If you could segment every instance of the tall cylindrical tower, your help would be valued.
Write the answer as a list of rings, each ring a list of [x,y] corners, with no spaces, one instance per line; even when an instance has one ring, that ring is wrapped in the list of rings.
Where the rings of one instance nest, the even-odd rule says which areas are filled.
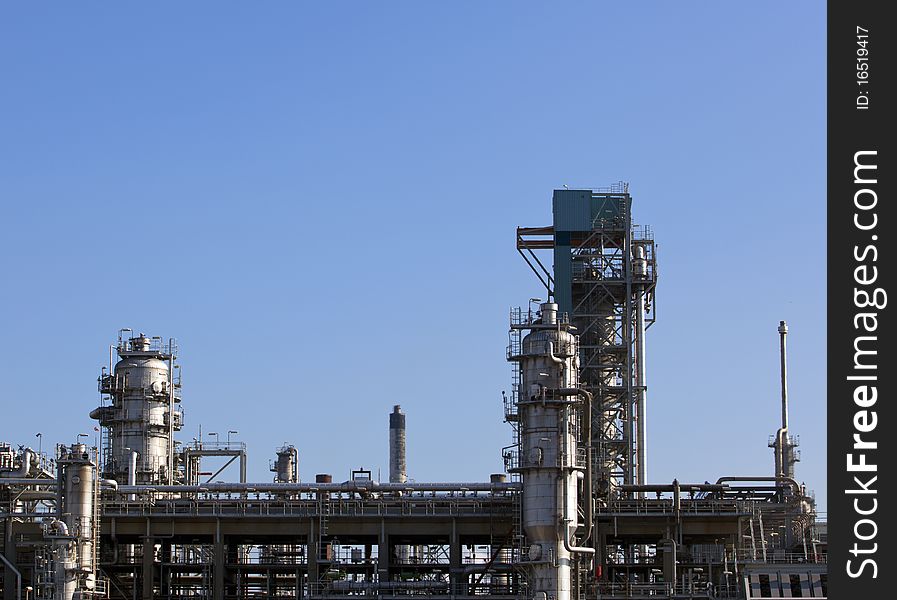
[[[389,416],[389,483],[404,483],[407,479],[406,454],[406,416],[402,411],[400,405],[394,405],[392,413]]]
[[[65,600],[71,600],[79,589],[83,594],[95,588],[95,546],[97,531],[95,504],[97,497],[95,465],[85,444],[74,444],[69,447],[60,447],[57,459],[57,466],[62,484],[60,515],[64,527],[63,536],[72,541],[57,546],[56,558],[57,572],[56,578],[57,596]]]
[[[574,552],[584,550],[575,546],[574,538],[578,525],[579,481],[583,479],[586,465],[585,453],[578,450],[581,399],[576,394],[578,387],[578,341],[569,324],[558,321],[557,304],[543,303],[540,320],[527,326],[530,331],[522,340],[518,354],[510,358],[519,362],[521,383],[517,402],[519,423],[519,449],[517,459],[511,470],[521,473],[523,484],[522,511],[522,526],[529,544],[529,581],[536,598],[553,598],[557,600],[569,600],[571,593],[571,569]]]
[[[800,453],[797,449],[799,442],[797,437],[789,434],[788,411],[787,361],[786,339],[788,328],[785,321],[780,321],[778,330],[780,341],[780,373],[781,395],[781,426],[774,436],[769,442],[769,446],[774,449],[775,468],[775,476],[795,479],[795,465],[800,459]]]
[[[119,359],[109,373],[104,371],[99,380],[100,391],[108,403],[92,411],[90,416],[106,428],[103,471],[105,477],[124,483],[130,480],[138,484],[168,484],[176,482],[173,432],[180,431],[182,424],[182,414],[174,405],[180,401],[178,384],[172,376],[176,358],[173,341],[163,346],[161,339],[139,335],[126,339],[120,338],[116,349]],[[132,452],[137,452],[136,473],[130,473]]]

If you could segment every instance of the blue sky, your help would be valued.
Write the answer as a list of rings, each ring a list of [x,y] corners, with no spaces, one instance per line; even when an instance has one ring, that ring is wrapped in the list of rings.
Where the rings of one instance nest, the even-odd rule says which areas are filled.
[[[777,321],[789,321],[791,431],[800,435],[803,458],[796,472],[825,506],[825,4],[805,2],[463,3],[152,3],[4,4],[0,9],[0,197],[3,219],[0,239],[3,403],[0,440],[69,442],[95,424],[86,415],[99,402],[94,381],[121,326],[180,340],[187,442],[203,431],[239,430],[250,451],[250,479],[269,480],[268,461],[285,440],[299,447],[303,480],[328,471],[339,481],[360,466],[387,473],[387,413],[398,402],[408,414],[409,475],[418,480],[483,480],[501,469],[500,450],[512,437],[502,418],[501,391],[511,383],[504,357],[508,309],[541,292],[514,248],[514,227],[549,225],[551,189],[629,181],[636,221],[652,225],[659,244],[658,321],[648,336],[650,480],[703,481],[734,474],[771,474],[773,457],[765,442],[779,424]]]

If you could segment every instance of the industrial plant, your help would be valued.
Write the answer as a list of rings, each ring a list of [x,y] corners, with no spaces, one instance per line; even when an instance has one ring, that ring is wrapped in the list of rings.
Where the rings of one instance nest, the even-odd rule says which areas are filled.
[[[174,340],[123,329],[109,348],[108,363],[99,369],[100,406],[84,406],[101,433],[95,448],[79,435],[50,451],[0,441],[0,597],[3,600],[495,598],[500,600],[586,600],[586,599],[827,597],[826,524],[817,519],[815,499],[796,478],[797,440],[788,421],[786,322],[770,323],[770,336],[778,335],[781,365],[781,427],[769,438],[770,464],[702,482],[652,481],[647,461],[649,397],[646,333],[654,325],[659,264],[651,228],[635,225],[625,183],[604,189],[560,189],[552,193],[553,224],[541,227],[517,227],[515,248],[534,272],[534,295],[525,306],[511,310],[505,358],[511,365],[511,385],[503,395],[504,416],[510,427],[511,444],[496,439],[506,469],[483,482],[418,482],[407,479],[405,413],[399,405],[384,407],[383,429],[389,448],[388,482],[377,481],[370,471],[352,470],[348,480],[325,473],[300,477],[299,453],[312,451],[287,444],[270,449],[272,482],[246,480],[247,449],[242,442],[185,442],[177,438],[184,424],[177,343]],[[237,481],[221,480],[224,467],[211,474],[207,465],[237,463]],[[98,363],[105,363],[105,349],[97,348]]]

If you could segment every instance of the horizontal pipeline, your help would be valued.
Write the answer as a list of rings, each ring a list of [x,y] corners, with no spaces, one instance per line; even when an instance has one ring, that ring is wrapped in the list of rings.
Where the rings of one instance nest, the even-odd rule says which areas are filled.
[[[11,485],[39,486],[56,487],[59,482],[55,479],[29,478],[4,478],[0,480],[0,486]],[[98,480],[102,488],[108,488],[117,489],[118,485],[115,480],[105,479],[100,479]]]
[[[4,478],[0,480],[0,486],[15,485],[36,485],[57,486],[57,479],[24,478]]]
[[[801,487],[793,478],[782,476],[759,476],[755,477],[735,476],[727,476],[725,477],[721,477],[717,480],[717,484],[721,484],[725,482],[766,482],[771,481],[775,482],[783,487],[787,484],[789,486],[794,490],[796,495],[801,495]]]
[[[519,491],[523,487],[518,483],[491,483],[487,482],[455,483],[410,483],[345,482],[341,483],[212,483],[197,485],[123,485],[118,488],[119,494],[137,494],[145,492],[176,493],[209,493],[224,492],[247,493],[263,492],[274,493],[310,493],[315,492],[328,493],[351,492],[498,492]]]
[[[619,486],[620,490],[625,492],[630,491],[639,492],[637,491],[656,492],[673,492],[677,487],[673,484],[624,484]],[[712,492],[721,491],[726,491],[730,486],[715,484],[692,484],[685,483],[677,485],[680,492],[703,491]]]

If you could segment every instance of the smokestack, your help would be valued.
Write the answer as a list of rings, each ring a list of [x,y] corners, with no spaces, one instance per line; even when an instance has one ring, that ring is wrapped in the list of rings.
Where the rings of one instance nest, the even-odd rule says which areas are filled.
[[[789,330],[785,321],[780,321],[778,331],[780,338],[781,409],[781,426],[775,434],[775,439],[769,445],[774,448],[775,456],[775,476],[782,477],[794,478],[795,463],[800,460],[799,454],[796,450],[797,438],[789,435],[787,374],[786,337]]]
[[[389,416],[389,483],[403,483],[407,481],[406,460],[406,420],[405,415],[401,410],[400,405],[394,405],[393,411]]]
[[[781,428],[785,430],[788,430],[788,407],[787,384],[786,342],[786,337],[788,329],[785,321],[780,321],[778,329],[780,336],[780,362],[781,384],[782,420]]]

